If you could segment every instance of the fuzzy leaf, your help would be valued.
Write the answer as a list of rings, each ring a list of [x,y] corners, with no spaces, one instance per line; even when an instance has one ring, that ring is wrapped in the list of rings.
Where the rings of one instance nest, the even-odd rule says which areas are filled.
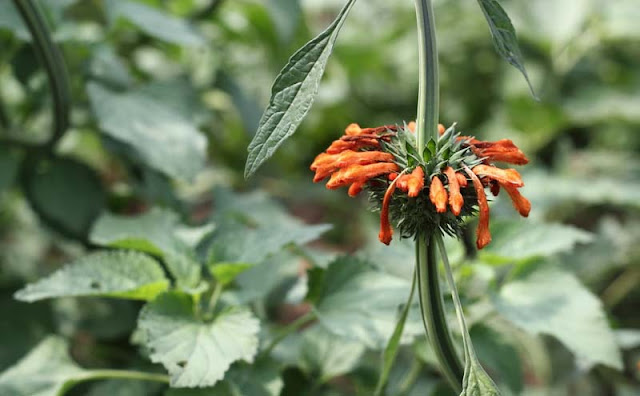
[[[39,343],[30,353],[20,360],[17,364],[0,374],[0,394],[15,396],[61,396],[76,381],[85,375],[86,371],[77,366],[70,358],[67,351],[68,347],[65,341],[61,337],[51,336]]]
[[[145,344],[151,352],[150,357],[153,362],[163,364],[170,374],[172,387],[199,387],[212,386],[222,379],[232,363],[241,360],[251,363],[258,349],[259,322],[247,308],[235,308],[221,312],[210,322],[206,322],[196,317],[192,299],[187,295],[175,293],[168,293],[160,296],[144,308],[140,314],[139,327],[145,336]]]
[[[474,356],[467,365],[463,381],[463,389],[460,396],[498,396],[500,393],[493,381],[479,363]]]
[[[315,306],[321,323],[330,331],[338,335],[361,342],[371,348],[382,349],[394,331],[398,317],[399,307],[407,301],[411,285],[410,281],[385,273],[374,268],[367,262],[351,257],[342,257],[333,262],[325,272],[322,288]],[[418,326],[406,326],[405,331],[405,336],[410,337],[423,329]]]
[[[349,12],[356,0],[349,0],[335,20],[326,30],[306,44],[291,57],[288,63],[282,70],[274,83],[269,105],[262,117],[257,132],[248,148],[248,156],[245,168],[245,178],[250,177],[267,159],[271,157],[284,140],[292,135],[308,112],[315,98],[325,68],[340,30]]]
[[[546,334],[554,336],[564,344],[575,354],[578,366],[587,369],[599,363],[618,369],[622,368],[621,356],[613,333],[609,325],[601,302],[571,274],[555,269],[542,269],[526,275],[522,278],[504,285],[493,299],[496,309],[507,319],[522,329],[533,334]]]
[[[525,78],[533,96],[536,97],[524,65],[524,61],[518,45],[516,34],[515,30],[508,16],[497,0],[477,0],[488,23],[495,48],[502,57],[509,63],[520,71]]]
[[[35,283],[30,284],[16,293],[15,298],[22,301],[32,302],[48,298],[76,296],[99,296],[146,300],[152,299],[167,289],[169,284],[160,265],[156,261],[144,254],[131,251],[107,251],[96,253],[83,257]]]
[[[91,104],[101,130],[108,136],[133,148],[147,165],[171,177],[192,180],[205,164],[207,140],[195,127],[193,123],[175,110],[145,92],[115,93],[95,83],[90,83],[87,89]]]
[[[119,18],[125,18],[134,24],[144,32],[156,38],[175,44],[189,46],[200,46],[205,44],[203,37],[189,24],[185,21],[163,12],[160,10],[136,1],[118,0],[106,0],[105,5],[107,10],[108,18],[112,23]]]

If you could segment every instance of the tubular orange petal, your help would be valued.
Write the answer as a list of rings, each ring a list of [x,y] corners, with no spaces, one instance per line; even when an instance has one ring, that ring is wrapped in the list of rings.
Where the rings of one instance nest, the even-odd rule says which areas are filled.
[[[465,171],[471,179],[478,199],[479,213],[479,219],[477,231],[477,237],[476,244],[478,249],[482,249],[491,242],[491,236],[489,228],[489,218],[490,212],[485,193],[484,187],[479,179],[473,171],[466,167],[465,166]]]
[[[421,166],[417,166],[414,170],[410,175],[407,183],[408,191],[408,197],[417,197],[420,193],[424,186],[424,172]]]
[[[460,187],[465,188],[463,187],[467,187],[468,183],[467,178],[461,173],[457,172],[456,175],[457,180]]]
[[[451,208],[452,213],[457,216],[460,215],[464,200],[460,192],[460,186],[458,180],[458,175],[451,167],[447,167],[444,172],[447,177],[448,181],[449,189],[449,204]],[[465,180],[466,183],[466,177]]]
[[[512,201],[514,206],[521,216],[528,217],[531,209],[531,205],[530,201],[520,194],[517,188],[509,184],[503,184],[499,184],[506,190],[510,197]]]
[[[477,165],[471,170],[475,175],[482,176],[486,176],[491,179],[495,180],[501,183],[510,184],[516,187],[520,187],[524,186],[524,184],[519,173],[514,169],[503,169],[488,165]]]
[[[389,245],[392,239],[393,231],[389,221],[389,207],[391,199],[396,187],[396,183],[394,180],[389,186],[385,193],[383,200],[381,213],[380,220],[380,224],[379,239],[383,244]]]
[[[439,135],[443,135],[446,129],[445,128],[443,124],[438,124],[438,131]]]
[[[389,181],[391,181],[395,180],[398,176],[398,174],[394,172],[395,173],[390,173],[388,176]]]
[[[400,169],[393,163],[374,163],[376,164],[362,165],[355,164],[345,168],[341,169],[333,174],[327,184],[327,188],[334,189],[351,184],[359,180],[367,180],[374,177],[393,172],[396,172]]]
[[[405,192],[408,192],[409,187],[408,184],[410,175],[404,174],[397,178],[397,188]]]
[[[350,150],[342,153],[340,155],[337,159],[335,165],[340,168],[355,164],[365,165],[377,162],[391,162],[394,160],[394,156],[392,154],[379,151],[371,151],[355,152]]]
[[[429,194],[429,198],[436,208],[437,213],[443,213],[447,211],[446,207],[448,199],[448,195],[445,189],[441,180],[436,176],[434,176],[431,182]]]
[[[470,143],[475,154],[481,157],[485,157],[489,160],[492,161],[509,163],[519,165],[526,165],[529,161],[525,154],[509,139],[503,139],[495,142],[479,141],[475,140]]]
[[[362,181],[357,181],[351,184],[351,185],[348,190],[348,195],[352,197],[354,197],[358,195],[362,190],[366,182],[366,180],[360,180]]]
[[[345,134],[351,136],[358,135],[362,133],[362,130],[360,126],[356,123],[351,123],[353,124],[348,125],[346,129],[345,130]]]

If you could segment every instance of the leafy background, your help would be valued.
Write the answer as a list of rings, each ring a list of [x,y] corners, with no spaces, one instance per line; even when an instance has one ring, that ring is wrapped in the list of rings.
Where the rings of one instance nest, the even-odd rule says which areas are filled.
[[[376,0],[358,1],[344,26],[313,107],[300,129],[252,179],[244,181],[242,172],[249,144],[268,100],[272,81],[293,51],[329,25],[344,2],[340,0],[244,0],[84,1],[40,2],[70,72],[73,104],[70,129],[49,156],[24,148],[47,139],[51,117],[47,81],[30,44],[29,34],[10,1],[0,2],[0,300],[4,320],[0,321],[0,394],[53,395],[70,387],[69,395],[371,395],[380,372],[381,353],[409,292],[414,253],[410,241],[394,241],[388,249],[375,241],[376,216],[366,213],[366,202],[312,184],[309,163],[351,122],[373,126],[413,119],[417,92],[417,59],[413,3]],[[502,198],[493,203],[492,244],[477,254],[458,241],[447,241],[478,357],[505,394],[544,395],[631,395],[640,393],[639,251],[640,223],[640,86],[638,8],[634,0],[502,1],[517,30],[529,77],[541,101],[533,101],[521,76],[496,55],[482,14],[473,0],[435,1],[441,59],[442,120],[482,139],[512,138],[533,160],[522,173],[533,208],[530,220],[520,220]],[[390,395],[449,394],[424,338],[418,311],[412,308],[386,393]],[[174,386],[209,386],[201,389],[170,388],[162,383],[109,379],[105,368],[170,375]],[[207,311],[213,285],[220,285],[216,309]]]

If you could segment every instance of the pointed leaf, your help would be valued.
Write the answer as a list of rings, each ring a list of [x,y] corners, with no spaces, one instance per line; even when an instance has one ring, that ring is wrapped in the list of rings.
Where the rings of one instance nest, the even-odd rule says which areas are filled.
[[[308,112],[315,98],[325,68],[340,30],[349,12],[356,0],[349,0],[335,20],[325,31],[310,41],[293,55],[286,66],[282,69],[273,86],[270,104],[261,118],[258,130],[248,149],[248,156],[245,168],[245,178],[250,177],[267,159],[271,157],[284,140],[292,135]]]
[[[76,381],[85,375],[86,371],[77,366],[70,358],[67,351],[68,347],[66,343],[61,337],[51,336],[40,343],[26,356],[13,366],[0,375],[0,394],[15,396],[60,396]]]
[[[525,78],[533,96],[536,97],[524,65],[524,61],[521,54],[518,44],[515,30],[508,16],[497,0],[477,0],[489,25],[494,45],[499,54],[509,63],[515,67],[522,73]]]
[[[145,336],[145,343],[151,352],[150,357],[153,362],[163,364],[170,374],[172,387],[199,387],[212,386],[222,379],[232,363],[241,360],[252,363],[258,347],[259,322],[247,308],[234,308],[221,312],[210,322],[206,322],[195,316],[193,300],[187,295],[175,293],[168,293],[160,296],[142,310],[139,320],[139,327]]]
[[[100,296],[133,299],[148,300],[152,299],[167,289],[169,284],[160,265],[150,257],[144,254],[131,251],[109,251],[95,253],[82,258],[62,268],[51,275],[16,292],[15,298],[22,301],[32,302],[48,298],[76,296]]]

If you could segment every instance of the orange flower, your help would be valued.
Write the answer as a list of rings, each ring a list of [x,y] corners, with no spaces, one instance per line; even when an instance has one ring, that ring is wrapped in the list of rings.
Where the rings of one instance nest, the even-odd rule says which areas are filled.
[[[425,178],[424,172],[421,166],[417,166],[414,170],[409,176],[409,179],[407,183],[408,187],[408,197],[417,197],[423,188],[424,186],[424,176]]]
[[[383,244],[389,245],[392,239],[393,231],[389,219],[389,207],[391,200],[391,198],[396,188],[397,178],[389,186],[386,191],[383,199],[380,220],[380,224],[379,239]]]
[[[484,157],[489,161],[502,162],[520,165],[526,165],[529,161],[523,152],[509,139],[503,139],[495,142],[481,141],[474,139],[470,139],[470,145],[475,154],[479,157]]]
[[[441,180],[437,176],[433,176],[429,191],[429,198],[436,208],[437,213],[443,213],[447,211],[446,207],[448,199],[448,195]]]
[[[346,168],[343,168],[332,174],[330,179],[326,186],[330,189],[334,189],[351,184],[358,181],[368,180],[368,179],[385,174],[398,171],[399,169],[397,165],[393,163],[374,163],[376,164],[362,165],[352,165]]]
[[[514,206],[521,216],[528,217],[531,209],[531,205],[530,201],[521,195],[517,188],[512,185],[508,184],[504,184],[500,183],[501,186],[506,190],[510,197],[512,201]]]
[[[467,179],[464,175],[460,173],[456,173],[457,183],[458,181],[459,186],[463,188],[466,187],[467,187],[468,183]]]
[[[354,197],[358,195],[362,190],[365,184],[366,184],[366,180],[360,180],[351,184],[351,185],[348,190],[348,195],[352,197]]]
[[[314,182],[318,182],[326,178],[338,169],[347,167],[351,165],[365,165],[380,162],[392,162],[394,158],[391,154],[378,151],[371,151],[359,152],[348,150],[338,154],[330,154],[322,153],[316,157],[310,169],[316,171],[316,175],[314,178]]]
[[[471,179],[477,196],[479,209],[479,219],[477,231],[477,237],[476,244],[478,249],[484,248],[491,240],[491,236],[489,228],[489,216],[490,212],[485,193],[484,187],[479,179],[474,172],[472,172],[469,168],[465,166],[464,169],[467,174]]]
[[[458,180],[458,175],[450,166],[445,169],[444,173],[447,177],[449,188],[449,204],[451,208],[452,213],[457,216],[460,215],[462,207],[464,203],[463,197],[460,192],[460,186]],[[466,184],[466,177],[465,182]]]
[[[510,184],[516,187],[520,187],[524,186],[524,184],[519,173],[513,169],[503,169],[488,165],[477,165],[471,170],[475,175],[482,176],[486,176],[490,179],[496,180],[501,183]]]

